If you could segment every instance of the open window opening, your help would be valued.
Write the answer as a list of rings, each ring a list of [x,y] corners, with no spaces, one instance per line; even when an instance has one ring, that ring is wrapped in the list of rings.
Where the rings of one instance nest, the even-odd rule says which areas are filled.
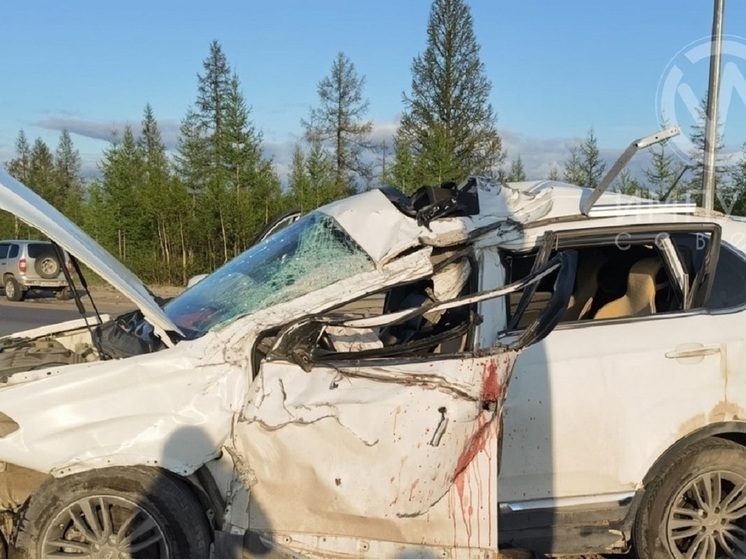
[[[714,267],[717,263],[720,230],[711,226],[694,230],[668,229],[612,230],[594,234],[587,232],[566,232],[559,236],[550,255],[571,249],[577,252],[577,266],[572,294],[559,322],[563,323],[583,321],[631,318],[684,311],[703,306],[708,296]],[[509,330],[520,330],[526,327],[552,296],[554,287],[551,276],[526,290],[509,295],[507,323]],[[513,282],[529,273],[543,257],[537,251],[529,253],[503,253],[508,282]]]
[[[342,358],[391,357],[405,354],[419,356],[454,354],[465,351],[471,345],[474,328],[479,322],[475,303],[439,309],[439,304],[476,293],[478,289],[478,279],[476,263],[469,250],[434,251],[433,260],[433,275],[413,282],[404,282],[359,300],[347,303],[311,320],[308,324],[285,338],[284,348],[274,348],[274,353],[286,354],[302,361],[324,362]],[[279,331],[267,331],[255,346],[254,359],[255,365],[266,357],[277,341]],[[369,325],[353,323],[360,320],[374,321]]]
[[[566,305],[574,279],[576,251],[569,250],[559,254],[517,282],[487,291],[479,291],[475,260],[470,254],[452,253],[441,260],[430,277],[393,286],[384,292],[347,304],[324,314],[304,318],[280,329],[265,333],[255,347],[253,363],[256,372],[264,359],[289,359],[309,371],[314,364],[369,359],[403,358],[412,359],[446,358],[472,351],[475,343],[475,327],[483,321],[477,311],[479,302],[507,295],[550,277],[555,285],[554,292],[544,309],[518,338],[507,343],[510,348],[517,349],[534,342],[547,334],[554,327],[557,318]],[[499,343],[492,351],[501,351]]]

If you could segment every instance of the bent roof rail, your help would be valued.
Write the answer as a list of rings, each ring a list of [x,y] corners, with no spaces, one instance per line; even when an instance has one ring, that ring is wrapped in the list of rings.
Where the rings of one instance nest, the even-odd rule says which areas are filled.
[[[593,191],[581,208],[582,215],[588,216],[593,206],[616,178],[635,154],[638,150],[649,147],[656,144],[678,135],[681,131],[679,126],[674,127],[662,130],[656,133],[633,141],[620,156],[608,172]]]

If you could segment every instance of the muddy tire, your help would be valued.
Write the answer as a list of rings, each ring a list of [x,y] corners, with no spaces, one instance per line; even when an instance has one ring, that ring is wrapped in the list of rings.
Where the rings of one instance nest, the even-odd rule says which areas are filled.
[[[58,556],[85,557],[146,557],[150,559],[207,559],[209,555],[210,532],[206,517],[198,502],[185,483],[155,469],[139,467],[98,470],[47,481],[33,494],[19,515],[18,529],[10,551],[10,559],[39,559]]]
[[[681,559],[685,557],[746,557],[746,448],[727,440],[712,438],[694,443],[663,467],[660,474],[648,487],[633,529],[634,546],[638,559]]]
[[[52,252],[44,252],[35,258],[34,267],[35,270],[40,277],[47,279],[52,279],[57,277],[61,270],[60,263],[56,255]]]
[[[22,301],[25,297],[26,293],[20,286],[16,279],[11,276],[7,276],[4,281],[4,286],[6,298],[10,301],[15,301],[13,302]]]

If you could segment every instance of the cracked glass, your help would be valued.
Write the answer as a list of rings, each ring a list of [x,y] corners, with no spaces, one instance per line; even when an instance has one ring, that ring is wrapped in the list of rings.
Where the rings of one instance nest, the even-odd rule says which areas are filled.
[[[198,337],[209,331],[222,327],[240,317],[302,296],[358,274],[374,270],[374,262],[330,216],[316,212],[309,215],[252,247],[164,306],[164,311],[185,333],[188,338]]]

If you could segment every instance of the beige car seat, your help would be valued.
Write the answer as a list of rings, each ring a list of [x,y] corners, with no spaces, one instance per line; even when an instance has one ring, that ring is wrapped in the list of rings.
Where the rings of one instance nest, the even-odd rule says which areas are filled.
[[[662,265],[660,259],[656,257],[641,259],[632,265],[628,275],[627,284],[627,292],[621,297],[606,304],[599,309],[594,318],[599,319],[620,318],[625,317],[642,316],[655,313],[656,276]]]
[[[589,318],[586,314],[590,311],[594,298],[598,288],[598,278],[600,269],[606,263],[607,258],[601,255],[593,255],[582,260],[578,268],[577,273],[576,290],[571,296],[566,310],[561,321],[574,321]]]

